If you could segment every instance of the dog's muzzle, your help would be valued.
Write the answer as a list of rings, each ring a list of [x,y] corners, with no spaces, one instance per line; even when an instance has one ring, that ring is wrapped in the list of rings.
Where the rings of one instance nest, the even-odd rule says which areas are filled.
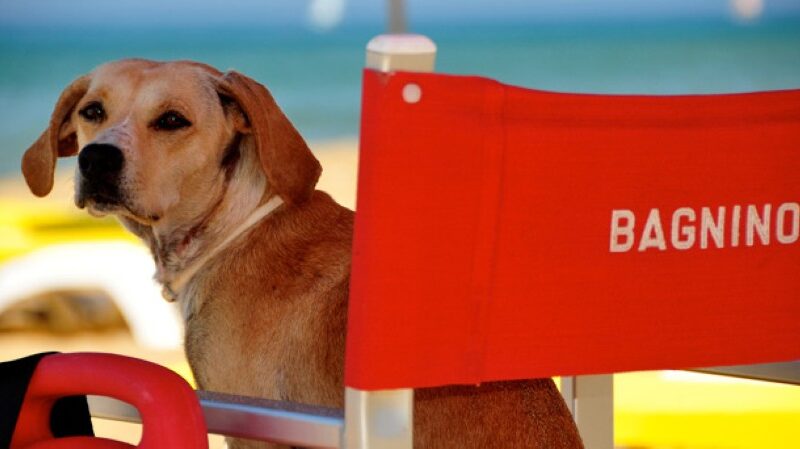
[[[118,204],[121,200],[119,183],[125,160],[122,151],[114,145],[94,143],[88,145],[81,150],[78,157],[78,164],[81,177],[79,198],[84,201],[88,200],[102,204]]]

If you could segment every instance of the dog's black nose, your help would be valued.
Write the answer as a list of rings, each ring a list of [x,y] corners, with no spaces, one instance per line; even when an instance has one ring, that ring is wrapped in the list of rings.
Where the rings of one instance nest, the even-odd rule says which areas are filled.
[[[115,146],[108,144],[90,144],[83,148],[80,152],[78,159],[79,168],[82,175],[89,179],[94,179],[100,177],[114,177],[120,173],[124,163],[124,157],[122,151]]]

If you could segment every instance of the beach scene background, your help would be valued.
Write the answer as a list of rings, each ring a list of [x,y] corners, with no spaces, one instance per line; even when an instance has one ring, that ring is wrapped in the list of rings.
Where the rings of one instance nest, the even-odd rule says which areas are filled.
[[[78,241],[113,240],[136,244],[111,218],[98,221],[71,206],[73,159],[60,160],[54,193],[44,200],[32,197],[19,174],[20,156],[45,128],[57,96],[69,82],[103,62],[134,56],[159,60],[190,59],[205,62],[223,70],[235,69],[265,84],[313,148],[325,171],[319,185],[347,207],[355,207],[361,73],[367,41],[386,30],[386,3],[378,0],[319,0],[290,2],[243,0],[216,2],[177,0],[164,4],[151,0],[132,2],[25,0],[0,0],[0,271],[14,261],[48,245]],[[800,0],[687,1],[557,0],[496,2],[484,0],[407,1],[409,29],[431,37],[438,46],[436,70],[444,73],[478,75],[533,89],[590,93],[665,94],[725,93],[800,88]],[[800,395],[797,391],[764,383],[734,380],[714,381],[703,375],[679,372],[621,374],[616,380],[616,431],[618,447],[679,447],[696,448],[797,447],[800,443],[774,431],[777,424],[800,420]],[[0,306],[0,361],[48,350],[70,351],[85,350],[125,353],[158,362],[192,379],[179,345],[158,349],[134,339],[123,317],[97,329],[78,326],[59,330],[51,323],[27,326],[26,314],[51,313],[52,304],[38,298],[34,305]],[[135,443],[140,432],[135,425],[96,421],[97,433]],[[736,394],[735,407],[728,402]]]
[[[250,16],[245,9],[253,2],[232,2],[226,15],[215,20],[210,17],[170,21],[163,15],[181,15],[180,0],[167,11],[148,14],[146,6],[104,6],[99,1],[91,16],[78,23],[47,9],[66,9],[60,2],[42,1],[14,2],[3,0],[1,8],[9,9],[5,20],[0,16],[0,119],[0,175],[16,175],[20,153],[40,134],[60,90],[72,80],[101,63],[125,57],[140,57],[160,60],[189,59],[206,62],[221,69],[236,69],[266,84],[304,136],[311,141],[357,136],[360,80],[366,42],[384,30],[382,1],[345,2],[337,27],[317,29],[304,8],[293,7],[282,14],[283,4],[267,1]],[[428,7],[421,1],[408,3],[410,30],[430,36],[438,45],[437,70],[448,73],[480,75],[535,89],[600,93],[680,94],[737,92],[797,87],[800,67],[800,2],[767,2],[760,18],[747,20],[736,17],[726,2],[710,1],[716,8],[691,6],[693,2],[678,1],[632,2],[601,0],[585,2],[595,8],[555,7],[555,1],[509,2],[508,13],[502,14],[505,2],[475,1],[450,2],[454,13],[447,15],[444,7]],[[465,13],[461,2],[471,6]],[[537,15],[537,4],[545,9]],[[639,3],[653,3],[649,9]]]

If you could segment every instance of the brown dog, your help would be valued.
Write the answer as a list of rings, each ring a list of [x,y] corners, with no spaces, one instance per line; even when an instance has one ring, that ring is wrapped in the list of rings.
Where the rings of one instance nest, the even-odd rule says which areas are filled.
[[[353,213],[314,188],[322,168],[264,86],[242,75],[191,62],[160,63],[143,60],[124,60],[104,65],[73,82],[60,96],[46,132],[24,153],[22,169],[32,193],[44,197],[52,188],[56,157],[80,154],[75,177],[75,203],[95,215],[113,213],[151,248],[157,267],[156,279],[165,285],[167,297],[179,301],[186,323],[186,353],[200,389],[337,407],[343,407],[343,364]],[[417,390],[414,413],[415,448],[582,448],[574,423],[551,379]],[[233,447],[280,447],[238,440]]]

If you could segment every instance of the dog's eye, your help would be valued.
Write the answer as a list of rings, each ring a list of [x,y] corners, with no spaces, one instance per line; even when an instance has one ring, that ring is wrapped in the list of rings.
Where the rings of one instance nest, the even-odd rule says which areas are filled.
[[[97,102],[91,102],[79,111],[79,115],[88,121],[95,122],[100,122],[104,120],[105,116],[105,112],[101,103]]]
[[[192,124],[180,114],[174,111],[168,111],[157,118],[153,125],[156,129],[163,130],[174,130],[190,126]]]

